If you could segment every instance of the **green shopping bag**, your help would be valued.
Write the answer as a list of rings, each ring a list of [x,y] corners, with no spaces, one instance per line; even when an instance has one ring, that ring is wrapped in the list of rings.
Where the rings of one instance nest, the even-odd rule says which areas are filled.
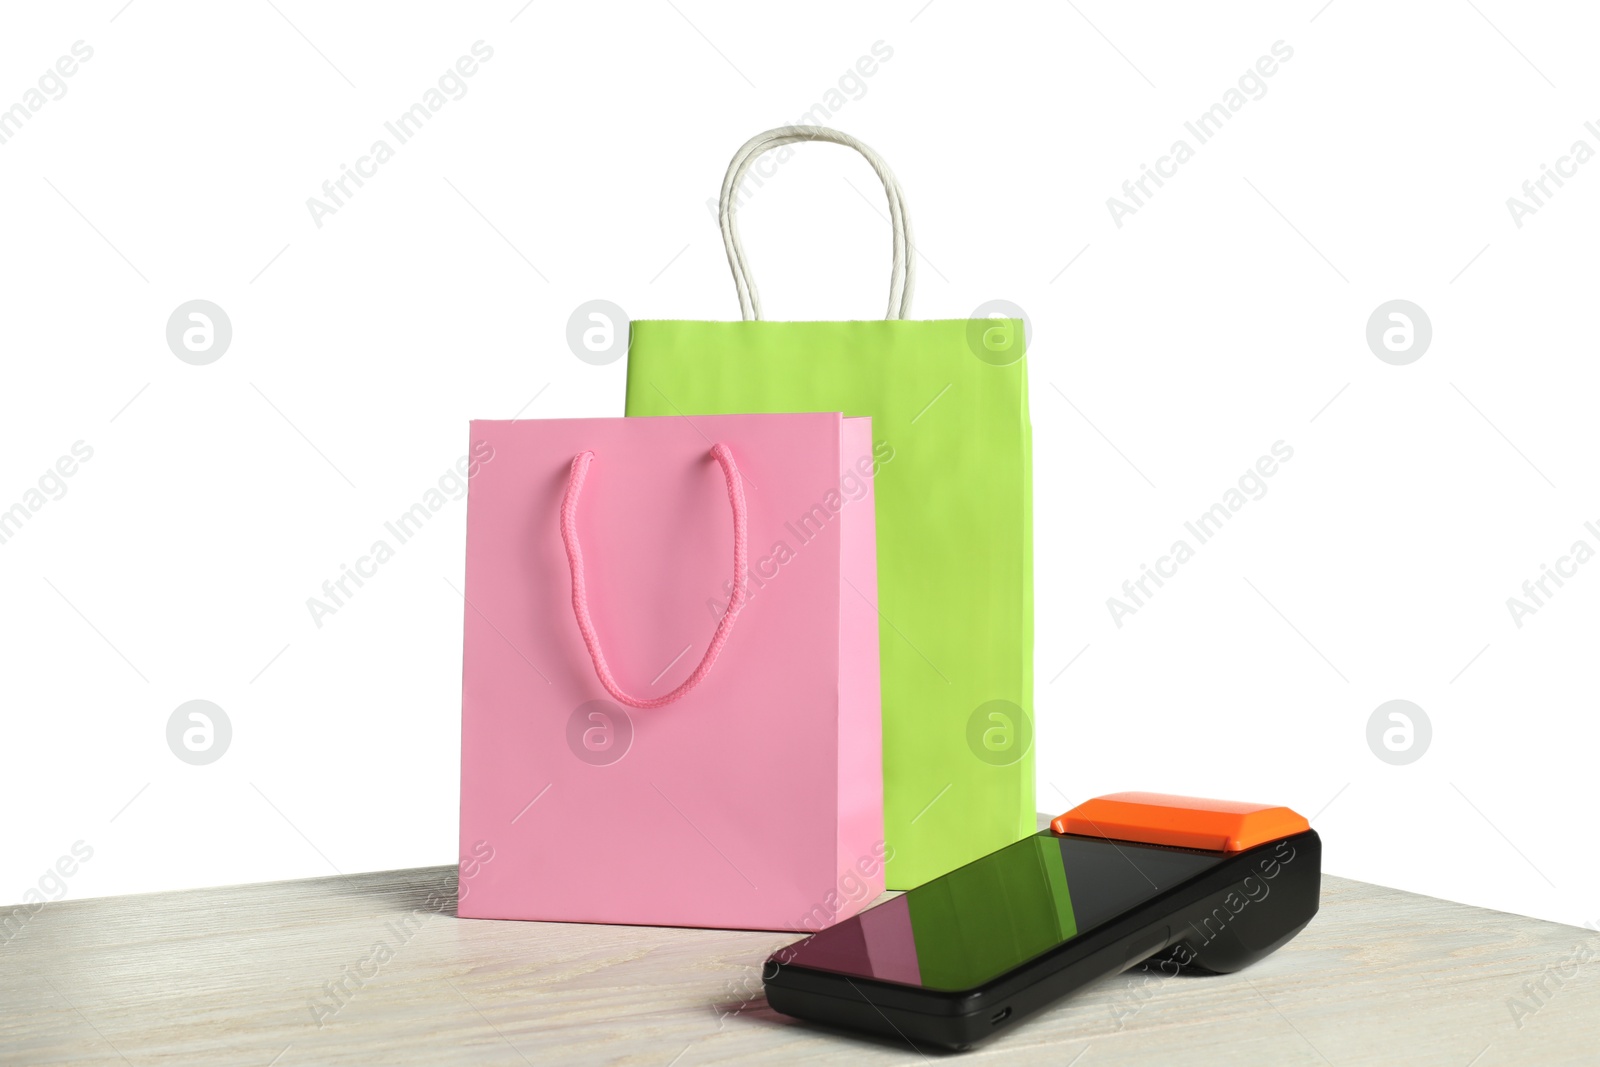
[[[875,478],[879,588],[857,590],[879,613],[888,888],[911,888],[1034,832],[1031,450],[1023,324],[1019,319],[910,320],[915,258],[900,186],[876,152],[850,136],[822,127],[783,127],[753,138],[733,157],[721,193],[721,225],[744,317],[740,322],[636,321],[631,323],[626,410],[627,416],[829,411],[873,418],[873,455],[853,458],[858,476]],[[747,169],[764,151],[803,141],[828,141],[856,149],[872,164],[888,194],[894,241],[889,317],[885,321],[765,322],[734,223],[738,189]],[[818,506],[788,523],[785,544],[752,548],[751,586],[786,580],[781,564],[847,501],[848,493],[818,490]]]

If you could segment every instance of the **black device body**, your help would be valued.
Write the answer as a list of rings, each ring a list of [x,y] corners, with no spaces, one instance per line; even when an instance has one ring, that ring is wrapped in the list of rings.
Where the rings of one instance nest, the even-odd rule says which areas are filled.
[[[951,1050],[968,1049],[1089,983],[1149,961],[1167,973],[1229,973],[1257,961],[1295,936],[1318,911],[1322,842],[1311,829],[1233,854],[1119,841],[1044,830],[772,954],[763,973],[766,996],[772,1009],[805,1020]]]

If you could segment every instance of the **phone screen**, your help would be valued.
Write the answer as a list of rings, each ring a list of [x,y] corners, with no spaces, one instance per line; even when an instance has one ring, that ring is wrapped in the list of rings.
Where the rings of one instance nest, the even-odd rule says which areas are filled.
[[[1044,832],[1018,842],[820,932],[780,953],[779,961],[821,970],[944,991],[970,990],[1111,919],[1224,860],[1221,854]]]

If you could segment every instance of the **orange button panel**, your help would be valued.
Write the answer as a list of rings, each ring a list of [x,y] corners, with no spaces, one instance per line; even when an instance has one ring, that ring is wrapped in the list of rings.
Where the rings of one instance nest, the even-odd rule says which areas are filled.
[[[1215,851],[1237,852],[1309,830],[1309,820],[1286,807],[1139,792],[1124,792],[1092,798],[1051,821],[1054,832]]]

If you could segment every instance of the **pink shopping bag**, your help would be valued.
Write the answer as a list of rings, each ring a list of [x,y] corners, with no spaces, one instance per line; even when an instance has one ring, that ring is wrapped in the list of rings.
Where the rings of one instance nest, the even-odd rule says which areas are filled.
[[[463,869],[457,914],[464,917],[787,930],[818,929],[856,913],[883,890],[882,791],[873,476],[892,450],[874,454],[869,419],[813,413],[677,417],[473,422],[473,454],[493,454],[470,482],[466,564],[461,807],[461,854],[490,858]]]

